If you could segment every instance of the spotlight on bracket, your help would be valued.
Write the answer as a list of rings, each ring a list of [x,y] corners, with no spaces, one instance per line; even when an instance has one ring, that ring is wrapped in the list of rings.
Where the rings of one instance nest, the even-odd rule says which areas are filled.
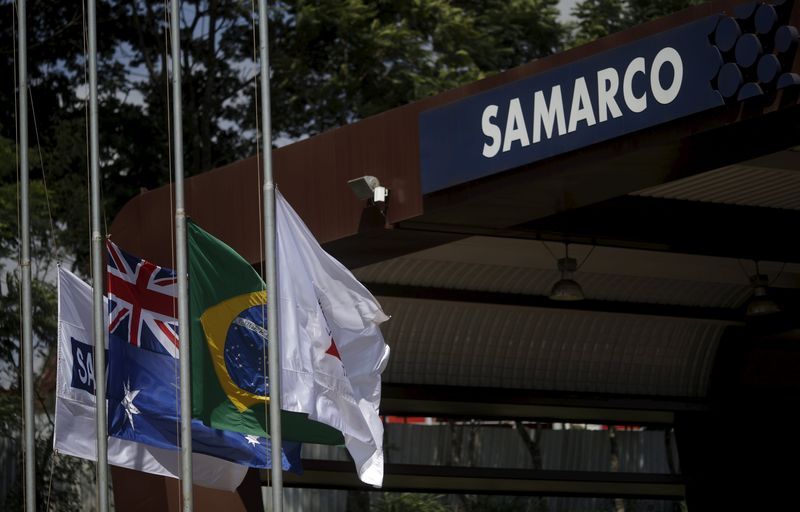
[[[373,204],[381,205],[386,202],[389,194],[389,189],[380,185],[379,179],[374,176],[367,175],[357,178],[348,181],[348,185],[357,197],[362,200],[371,200]]]

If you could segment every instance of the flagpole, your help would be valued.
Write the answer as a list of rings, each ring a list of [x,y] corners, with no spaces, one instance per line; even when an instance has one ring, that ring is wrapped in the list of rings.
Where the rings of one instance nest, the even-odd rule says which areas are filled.
[[[21,357],[23,392],[24,448],[25,511],[36,511],[35,453],[33,391],[33,350],[32,327],[31,273],[30,242],[28,138],[27,101],[27,64],[26,5],[25,0],[17,0],[18,32],[19,55],[18,60],[18,102],[20,182],[21,250],[20,258],[21,276],[22,322]]]
[[[184,203],[184,186],[182,118],[181,70],[180,47],[180,19],[179,0],[171,0],[170,24],[172,76],[173,141],[175,202],[176,269],[178,290],[178,322],[181,343],[179,347],[180,365],[180,390],[181,484],[184,512],[193,511],[192,466],[192,455],[190,345],[186,214]]]
[[[272,470],[272,500],[274,512],[281,512],[283,503],[282,494],[283,485],[281,460],[281,451],[282,443],[280,401],[280,356],[278,340],[278,302],[276,270],[275,203],[275,187],[273,179],[271,140],[271,113],[268,44],[268,20],[266,0],[259,0],[259,22],[260,86],[262,101],[262,107],[263,169],[264,179],[263,188],[266,272],[266,279],[268,303],[267,314],[268,342],[269,408],[269,426],[271,442]]]
[[[105,355],[106,339],[103,297],[104,279],[102,249],[103,244],[100,201],[99,148],[97,86],[96,6],[96,0],[87,0],[89,99],[89,123],[91,214],[91,253],[92,257],[94,365],[96,408],[96,435],[97,461],[96,465],[97,511],[104,512],[108,511],[108,463],[107,440],[106,368]]]

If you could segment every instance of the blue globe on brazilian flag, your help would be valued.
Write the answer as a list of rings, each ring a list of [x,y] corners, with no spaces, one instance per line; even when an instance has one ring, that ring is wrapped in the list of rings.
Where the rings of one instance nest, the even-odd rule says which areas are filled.
[[[231,248],[202,229],[191,220],[187,223],[189,256],[192,377],[192,415],[210,427],[263,436],[269,436],[267,416],[270,386],[267,371],[267,308],[269,303],[263,281],[253,267]],[[288,440],[338,445],[344,442],[342,434],[334,428],[309,419],[306,414],[282,411],[281,421],[283,438]]]

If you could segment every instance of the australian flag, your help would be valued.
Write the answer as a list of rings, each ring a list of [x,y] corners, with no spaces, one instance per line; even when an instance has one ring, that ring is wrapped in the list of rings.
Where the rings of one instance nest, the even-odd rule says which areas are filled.
[[[109,435],[167,449],[178,449],[180,445],[178,334],[176,314],[176,281],[174,272],[128,254],[109,241],[109,292],[108,419]],[[271,443],[267,438],[209,428],[198,420],[192,420],[192,451],[253,467],[271,468]],[[301,443],[284,441],[282,453],[282,469],[302,473],[300,458]]]
[[[109,373],[108,398],[109,434],[116,437],[168,449],[179,449],[180,403],[178,393],[178,360],[168,355],[140,348],[119,339],[111,339],[109,351]],[[192,448],[194,452],[209,455],[252,467],[271,468],[271,446],[267,438],[209,428],[197,420],[192,420]],[[286,442],[282,455],[282,469],[300,473],[300,443]]]

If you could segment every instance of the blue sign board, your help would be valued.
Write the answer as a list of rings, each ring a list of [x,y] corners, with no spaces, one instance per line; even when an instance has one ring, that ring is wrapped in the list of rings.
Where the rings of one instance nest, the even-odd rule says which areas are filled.
[[[422,193],[430,193],[686,116],[725,104],[723,97],[717,89],[716,77],[723,63],[719,49],[711,44],[716,27],[722,16],[711,16],[540,74],[530,76],[423,113],[419,116]]]

